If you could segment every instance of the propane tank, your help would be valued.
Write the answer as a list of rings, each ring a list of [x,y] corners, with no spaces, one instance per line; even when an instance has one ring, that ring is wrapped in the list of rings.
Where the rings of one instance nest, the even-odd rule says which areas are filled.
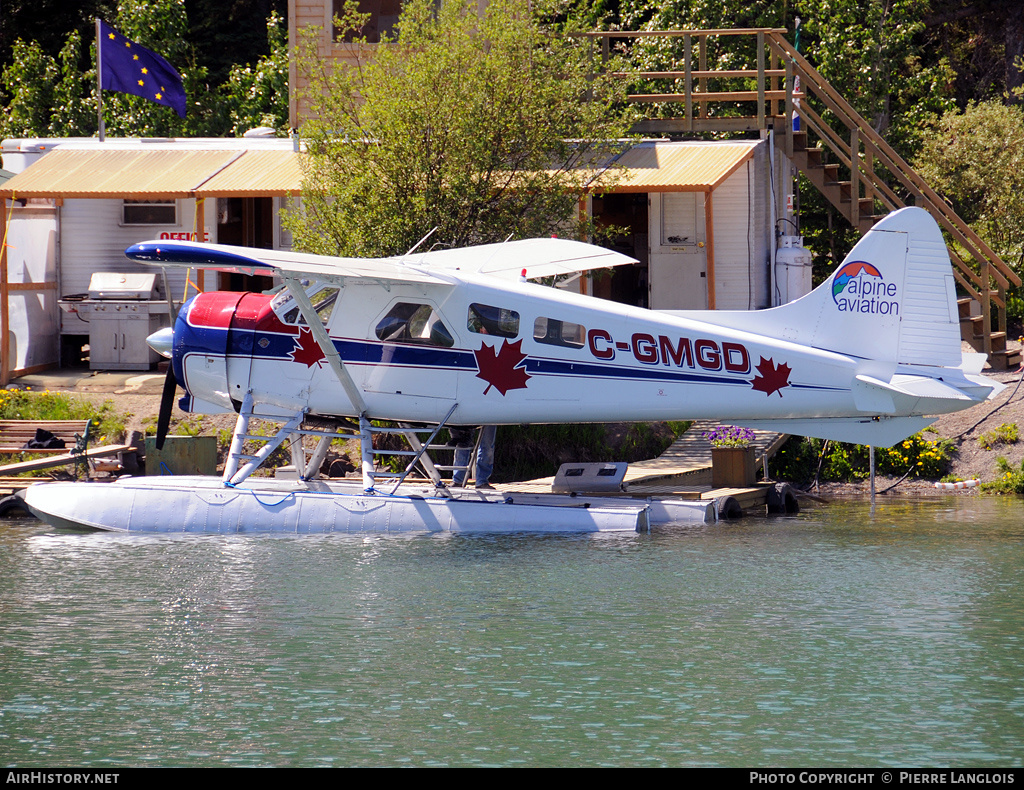
[[[782,236],[778,237],[778,247],[775,258],[776,305],[787,303],[807,294],[812,290],[812,254],[802,246],[803,236]]]

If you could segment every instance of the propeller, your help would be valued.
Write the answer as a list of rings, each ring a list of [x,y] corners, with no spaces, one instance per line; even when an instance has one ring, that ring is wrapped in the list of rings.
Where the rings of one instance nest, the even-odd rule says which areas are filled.
[[[162,450],[168,432],[177,386],[176,378],[174,374],[173,365],[168,367],[162,392],[158,418],[155,446],[157,450]]]
[[[169,428],[170,422],[177,385],[173,367],[173,344],[174,334],[173,329],[177,319],[177,310],[173,300],[169,286],[166,267],[161,268],[165,294],[167,298],[170,320],[170,327],[159,330],[148,337],[147,342],[154,351],[171,360],[165,380],[162,392],[157,424],[157,432],[155,446],[157,450],[162,450]]]

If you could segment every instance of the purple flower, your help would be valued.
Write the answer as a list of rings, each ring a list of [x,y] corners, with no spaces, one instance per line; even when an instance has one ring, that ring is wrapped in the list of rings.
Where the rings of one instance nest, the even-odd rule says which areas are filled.
[[[752,430],[735,426],[719,426],[713,430],[703,433],[703,437],[708,440],[713,447],[747,447],[754,441],[755,435]]]

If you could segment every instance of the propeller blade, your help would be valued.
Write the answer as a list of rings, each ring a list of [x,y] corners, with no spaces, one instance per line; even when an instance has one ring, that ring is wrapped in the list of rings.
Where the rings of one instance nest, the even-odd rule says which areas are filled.
[[[162,450],[169,427],[177,385],[172,365],[168,369],[162,393],[157,425],[157,432],[155,446],[157,450]]]

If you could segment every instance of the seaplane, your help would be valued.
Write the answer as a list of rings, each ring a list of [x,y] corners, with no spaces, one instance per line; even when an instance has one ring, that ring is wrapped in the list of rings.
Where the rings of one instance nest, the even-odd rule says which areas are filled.
[[[237,413],[236,427],[222,477],[168,476],[33,485],[23,494],[32,513],[55,525],[133,532],[465,532],[642,530],[681,514],[664,503],[623,498],[521,497],[452,486],[428,451],[442,429],[484,425],[717,419],[739,426],[888,447],[930,425],[936,415],[964,409],[993,397],[1003,386],[981,375],[985,355],[962,353],[952,269],[940,230],[926,211],[912,207],[893,212],[866,234],[827,281],[797,301],[762,311],[656,311],[614,303],[533,281],[633,262],[628,256],[576,241],[547,238],[420,252],[384,259],[337,258],[182,241],[150,241],[129,247],[126,257],[145,264],[276,276],[282,285],[270,293],[204,292],[183,304],[172,326],[151,336],[150,345],[171,359],[158,426],[158,443],[164,440],[177,388],[184,390],[179,407],[191,413]],[[360,440],[361,480],[322,479],[319,470],[333,439],[348,437]],[[375,458],[373,435],[379,431],[401,432],[409,444],[398,470],[386,478]],[[290,441],[295,479],[252,476],[269,455]],[[257,417],[280,427],[266,438],[249,430]],[[414,468],[424,471],[426,484],[407,478]]]

